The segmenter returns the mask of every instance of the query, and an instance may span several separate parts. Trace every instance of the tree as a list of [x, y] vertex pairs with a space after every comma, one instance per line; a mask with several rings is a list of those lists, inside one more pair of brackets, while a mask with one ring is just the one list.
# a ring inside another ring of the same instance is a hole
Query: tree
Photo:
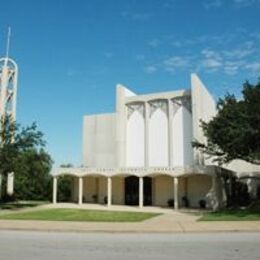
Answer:
[[[59, 185], [58, 194], [58, 200], [62, 202], [67, 202], [71, 200], [72, 199], [72, 195], [73, 183], [74, 179], [73, 176], [69, 175], [64, 175], [59, 177], [59, 182], [58, 187]], [[61, 164], [60, 167], [65, 168], [72, 168], [73, 166], [73, 164], [69, 163], [64, 163], [66, 164]]]
[[[26, 127], [22, 127], [15, 122], [10, 115], [6, 115], [0, 119], [0, 173], [4, 179], [7, 175], [7, 174], [11, 172], [15, 172], [16, 177], [23, 179], [23, 174], [29, 178], [28, 174], [32, 174], [30, 177], [33, 181], [38, 182], [38, 188], [40, 185], [40, 179], [38, 174], [49, 171], [52, 163], [50, 156], [43, 150], [45, 143], [43, 139], [43, 133], [37, 130], [36, 124], [34, 123], [30, 126]], [[28, 186], [28, 191], [32, 188]], [[5, 192], [5, 189], [2, 190]], [[37, 193], [40, 191], [39, 189]]]
[[40, 149], [31, 149], [20, 153], [17, 161], [15, 167], [15, 183], [14, 187], [15, 193], [15, 198], [21, 200], [46, 200], [51, 199], [50, 197], [52, 193], [51, 190], [52, 179], [49, 173], [51, 169], [52, 164], [52, 160], [49, 154], [44, 151], [41, 147]]
[[220, 164], [227, 163], [235, 159], [240, 159], [255, 164], [260, 165], [260, 80], [257, 84], [253, 85], [248, 82], [244, 82], [242, 93], [242, 99], [238, 100], [234, 95], [228, 94], [222, 99], [219, 99], [217, 105], [217, 115], [207, 123], [202, 121], [201, 125], [203, 132], [207, 139], [207, 143], [201, 143], [197, 141], [193, 142], [193, 146], [201, 151], [205, 154], [212, 158]]

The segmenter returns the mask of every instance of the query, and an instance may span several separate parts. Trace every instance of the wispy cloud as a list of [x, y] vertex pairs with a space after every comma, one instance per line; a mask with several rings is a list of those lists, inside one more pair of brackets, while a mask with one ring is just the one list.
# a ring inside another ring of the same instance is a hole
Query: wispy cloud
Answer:
[[177, 47], [182, 47], [184, 45], [182, 41], [173, 41], [172, 44], [172, 46]]
[[201, 52], [202, 56], [202, 60], [200, 62], [200, 66], [202, 67], [209, 72], [213, 72], [218, 70], [223, 64], [221, 55], [217, 51], [209, 49], [203, 49]]
[[149, 40], [148, 45], [154, 48], [158, 47], [160, 45], [161, 41], [158, 39], [154, 39], [150, 41]]
[[255, 50], [252, 48], [246, 48], [248, 49], [240, 47], [238, 48], [236, 48], [231, 50], [223, 51], [224, 55], [229, 58], [237, 58], [239, 59], [244, 58], [252, 54]]
[[229, 75], [233, 75], [237, 74], [244, 64], [244, 61], [226, 61], [224, 64], [223, 69], [225, 74]]
[[235, 75], [241, 71], [246, 69], [252, 73], [260, 72], [260, 62], [252, 62], [251, 60], [256, 58], [260, 59], [260, 53], [254, 45], [254, 43], [250, 41], [246, 41], [235, 48], [215, 50], [211, 50], [207, 49], [202, 51], [202, 59], [200, 59], [200, 66], [208, 72], [215, 72], [220, 71], [228, 75]]
[[247, 65], [246, 63], [245, 68], [251, 71], [252, 73], [253, 71], [253, 74], [259, 75], [260, 73], [260, 62], [253, 62], [248, 64]]
[[217, 70], [218, 68], [222, 66], [222, 62], [213, 58], [209, 58], [202, 60], [202, 62], [201, 63], [204, 68], [205, 66], [205, 68], [210, 70], [213, 71]]
[[162, 7], [165, 8], [170, 9], [175, 7], [176, 0], [164, 0], [163, 3]]
[[196, 45], [200, 46], [204, 44], [212, 44], [212, 43], [216, 45], [218, 44], [222, 45], [224, 43], [228, 43], [234, 40], [234, 38], [237, 38], [237, 33], [241, 34], [246, 32], [240, 32], [240, 29], [239, 32], [225, 33], [224, 33], [220, 35], [201, 35], [193, 38], [187, 39], [177, 39], [173, 37], [171, 37], [175, 39], [170, 44], [174, 47], [190, 47]]
[[[149, 45], [158, 48], [159, 52], [153, 53], [154, 59], [153, 61], [146, 53], [146, 60], [142, 55], [135, 58], [142, 64], [146, 63], [144, 69], [146, 73], [154, 73], [160, 71], [166, 71], [172, 73], [177, 73], [180, 71], [191, 71], [211, 73], [220, 73], [223, 75], [234, 76], [242, 72], [250, 76], [260, 73], [260, 50], [258, 47], [260, 44], [260, 32], [253, 32], [249, 33], [245, 30], [240, 28], [230, 33], [226, 33], [217, 35], [203, 35], [188, 39], [183, 39], [171, 37], [163, 39], [155, 39], [150, 41]], [[163, 51], [168, 48], [175, 55], [168, 54]], [[149, 64], [147, 64], [147, 58], [149, 58]]]
[[250, 6], [254, 4], [260, 4], [260, 0], [233, 0], [233, 4], [237, 7], [245, 7]]
[[148, 65], [150, 66], [146, 66], [144, 69], [146, 73], [151, 74], [157, 71], [157, 67], [153, 65]]
[[211, 59], [218, 60], [218, 61], [222, 60], [220, 53], [217, 51], [209, 49], [203, 49], [201, 52], [203, 56], [207, 59]]
[[229, 1], [223, 0], [205, 0], [203, 3], [203, 5], [205, 9], [209, 9], [218, 8], [223, 6], [227, 4], [230, 4], [231, 7], [239, 8], [253, 6], [251, 5], [256, 5], [260, 4], [260, 0], [233, 0]]
[[190, 62], [190, 57], [186, 56], [171, 56], [163, 61], [163, 66], [165, 70], [170, 72], [174, 72], [178, 69], [188, 68], [187, 67], [189, 66]]
[[222, 6], [223, 3], [222, 0], [208, 0], [204, 2], [203, 6], [207, 9], [213, 8], [217, 8], [221, 6]]

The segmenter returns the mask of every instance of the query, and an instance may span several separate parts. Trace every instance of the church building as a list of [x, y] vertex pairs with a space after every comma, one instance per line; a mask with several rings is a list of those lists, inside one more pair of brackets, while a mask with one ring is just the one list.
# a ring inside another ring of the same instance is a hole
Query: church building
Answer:
[[53, 202], [57, 204], [57, 193], [59, 176], [67, 174], [74, 176], [72, 199], [80, 204], [85, 203], [98, 203], [110, 205], [116, 204], [121, 205], [135, 205], [141, 207], [148, 205], [153, 206], [172, 206], [176, 209], [180, 207], [201, 207], [216, 208], [225, 203], [225, 194], [220, 175], [232, 176], [232, 171], [217, 166], [192, 147], [192, 141], [197, 140], [201, 142], [206, 142], [200, 124], [200, 120], [208, 121], [216, 114], [216, 105], [213, 98], [196, 74], [191, 74], [191, 84], [189, 88], [175, 91], [147, 94], [143, 95], [135, 93], [126, 87], [120, 84], [116, 86], [116, 111], [112, 113], [92, 115], [85, 115], [83, 121], [83, 167], [71, 168], [57, 168], [54, 173], [53, 194]]

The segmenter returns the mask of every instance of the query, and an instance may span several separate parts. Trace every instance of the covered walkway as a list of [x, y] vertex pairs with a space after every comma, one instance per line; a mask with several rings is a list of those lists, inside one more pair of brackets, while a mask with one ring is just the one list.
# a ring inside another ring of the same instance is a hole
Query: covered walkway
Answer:
[[110, 208], [112, 204], [121, 205], [129, 205], [141, 207], [146, 206], [171, 206], [177, 209], [180, 207], [198, 207], [200, 200], [210, 199], [211, 203], [218, 200], [213, 196], [219, 197], [222, 193], [219, 181], [217, 177], [222, 174], [230, 175], [231, 173], [219, 167], [213, 166], [196, 166], [194, 167], [151, 167], [147, 168], [143, 167], [113, 168], [59, 168], [54, 171], [53, 176], [53, 203], [57, 204], [58, 182], [59, 177], [65, 175], [70, 175], [74, 177], [74, 181], [73, 190], [74, 190], [73, 199], [80, 205], [87, 203], [94, 203], [105, 204]]

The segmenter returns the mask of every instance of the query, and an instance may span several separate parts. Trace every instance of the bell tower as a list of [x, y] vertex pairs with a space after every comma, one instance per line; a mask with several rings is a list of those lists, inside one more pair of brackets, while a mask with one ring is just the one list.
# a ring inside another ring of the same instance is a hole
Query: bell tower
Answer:
[[[0, 119], [9, 114], [15, 122], [16, 119], [16, 103], [17, 89], [18, 67], [15, 61], [10, 58], [9, 57], [11, 30], [9, 26], [8, 31], [6, 48], [6, 52], [4, 57], [0, 58]], [[7, 194], [12, 196], [14, 188], [14, 173], [9, 173], [7, 179]], [[0, 179], [0, 184], [2, 182]]]

